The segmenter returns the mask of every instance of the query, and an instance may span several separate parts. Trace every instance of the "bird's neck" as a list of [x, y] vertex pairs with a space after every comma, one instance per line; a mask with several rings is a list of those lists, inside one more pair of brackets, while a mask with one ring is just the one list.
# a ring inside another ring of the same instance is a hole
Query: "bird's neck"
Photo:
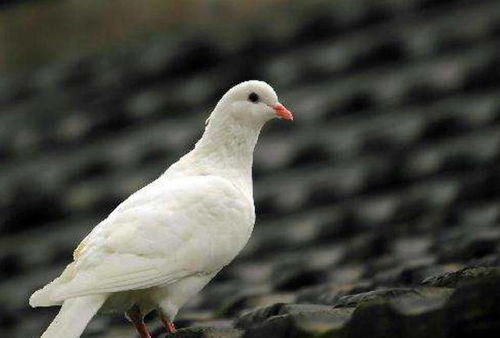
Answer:
[[252, 195], [252, 176], [253, 154], [254, 150], [262, 125], [247, 126], [231, 121], [218, 120], [212, 119], [208, 124], [202, 137], [197, 143], [194, 149], [180, 160], [178, 164], [183, 171], [188, 168], [188, 173], [196, 175], [215, 175], [227, 178], [229, 179], [240, 188]]

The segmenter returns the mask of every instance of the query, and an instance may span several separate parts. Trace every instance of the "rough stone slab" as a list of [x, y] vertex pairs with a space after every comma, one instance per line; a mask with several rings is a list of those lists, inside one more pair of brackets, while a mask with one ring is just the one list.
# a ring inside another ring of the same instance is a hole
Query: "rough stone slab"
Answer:
[[487, 267], [478, 266], [474, 267], [467, 267], [454, 272], [450, 272], [435, 276], [428, 277], [422, 281], [423, 286], [424, 285], [439, 287], [456, 287], [461, 284], [467, 282], [475, 280], [484, 278], [490, 276], [498, 276], [500, 273], [500, 267]]
[[230, 328], [225, 328], [208, 327], [204, 328], [191, 328], [179, 329], [175, 334], [171, 334], [161, 335], [158, 337], [165, 338], [240, 338], [243, 336], [243, 332], [241, 330]]
[[330, 309], [316, 310], [290, 313], [271, 317], [260, 325], [252, 327], [246, 330], [244, 336], [246, 338], [269, 337], [290, 337], [303, 338], [325, 336], [331, 336], [341, 328], [349, 319], [354, 309], [344, 308], [346, 309]]

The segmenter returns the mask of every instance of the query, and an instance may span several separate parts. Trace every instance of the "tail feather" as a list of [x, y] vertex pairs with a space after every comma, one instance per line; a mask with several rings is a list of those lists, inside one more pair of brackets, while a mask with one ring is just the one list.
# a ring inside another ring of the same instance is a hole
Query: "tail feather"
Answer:
[[51, 294], [50, 289], [49, 291], [46, 287], [33, 293], [29, 300], [29, 303], [31, 307], [45, 307], [57, 305], [62, 305], [62, 301], [57, 302], [52, 300], [50, 296]]
[[79, 338], [87, 325], [103, 304], [108, 296], [106, 295], [89, 295], [65, 300], [58, 314], [40, 338]]

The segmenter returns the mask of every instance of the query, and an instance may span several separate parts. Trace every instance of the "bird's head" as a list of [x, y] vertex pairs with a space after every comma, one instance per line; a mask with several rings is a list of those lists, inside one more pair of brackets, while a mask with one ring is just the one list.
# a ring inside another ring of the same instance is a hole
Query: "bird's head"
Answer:
[[252, 80], [243, 82], [231, 88], [222, 98], [219, 102], [216, 109], [219, 114], [223, 114], [233, 118], [243, 124], [261, 126], [270, 119], [277, 118], [288, 120], [293, 120], [293, 114], [279, 102], [276, 94], [272, 87], [263, 81]]

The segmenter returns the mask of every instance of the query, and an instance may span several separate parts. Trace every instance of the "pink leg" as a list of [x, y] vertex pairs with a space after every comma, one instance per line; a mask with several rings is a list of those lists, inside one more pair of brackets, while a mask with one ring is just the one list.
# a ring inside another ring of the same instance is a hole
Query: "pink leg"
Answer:
[[142, 313], [141, 315], [140, 309], [136, 306], [134, 306], [126, 312], [125, 315], [128, 320], [132, 322], [140, 336], [140, 338], [151, 338], [151, 336], [149, 332], [145, 323], [144, 324]]
[[168, 333], [175, 333], [176, 331], [176, 329], [173, 322], [169, 320], [170, 319], [166, 316], [160, 311], [159, 310], [159, 314], [160, 318], [164, 325], [167, 332]]

